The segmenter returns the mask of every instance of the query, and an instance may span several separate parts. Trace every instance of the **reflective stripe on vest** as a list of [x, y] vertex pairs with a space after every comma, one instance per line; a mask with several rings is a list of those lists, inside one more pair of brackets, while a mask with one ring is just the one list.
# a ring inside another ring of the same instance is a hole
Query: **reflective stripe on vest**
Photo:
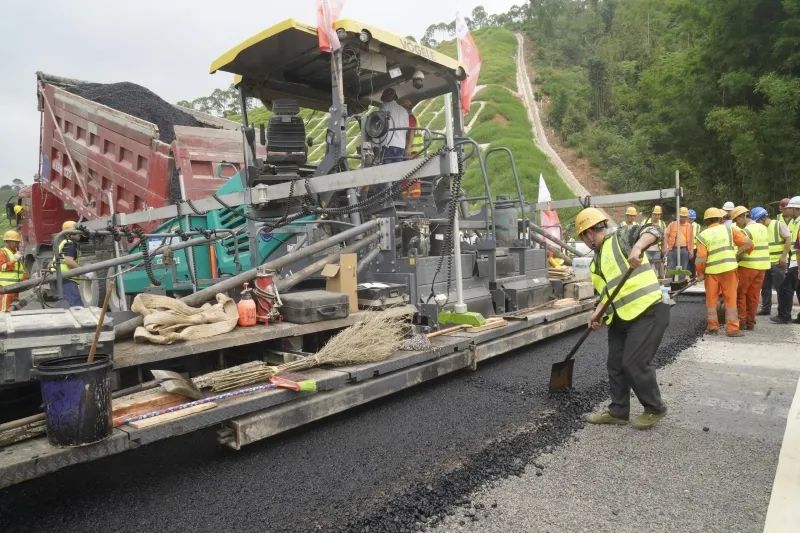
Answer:
[[[661, 287], [656, 276], [645, 255], [642, 260], [642, 265], [634, 270], [608, 309], [606, 323], [610, 324], [615, 315], [624, 320], [629, 321], [635, 319], [652, 305], [661, 299]], [[619, 243], [617, 233], [604, 240], [599, 252], [600, 262], [598, 266], [597, 255], [590, 265], [593, 285], [600, 295], [603, 302], [607, 301], [609, 296], [617, 288], [629, 266], [627, 259], [624, 255]]]
[[702, 229], [699, 223], [695, 222], [692, 222], [694, 240], [694, 244], [693, 245], [695, 250], [697, 249], [698, 239], [698, 237]]
[[757, 270], [770, 270], [769, 235], [767, 228], [761, 224], [753, 222], [744, 227], [744, 233], [754, 242], [754, 248], [750, 253], [746, 253], [739, 259], [738, 266]]
[[[0, 271], [0, 286], [10, 285], [18, 282], [23, 279], [24, 270], [20, 262], [15, 262], [11, 270]], [[12, 258], [15, 254], [15, 252], [5, 246], [1, 251], [5, 254], [7, 261], [12, 261]]]
[[732, 229], [721, 224], [716, 226], [708, 228], [702, 232], [699, 237], [701, 243], [705, 245], [708, 253], [705, 271], [706, 274], [719, 274], [737, 269], [737, 260], [733, 242]]
[[777, 264], [783, 254], [785, 242], [785, 240], [780, 233], [780, 221], [776, 219], [770, 222], [768, 226], [766, 226], [767, 232], [769, 239], [769, 250], [770, 260], [772, 264]]

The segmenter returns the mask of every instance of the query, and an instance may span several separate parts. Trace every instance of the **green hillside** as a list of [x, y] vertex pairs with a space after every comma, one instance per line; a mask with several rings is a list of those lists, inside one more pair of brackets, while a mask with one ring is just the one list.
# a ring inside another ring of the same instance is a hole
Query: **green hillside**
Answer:
[[[516, 95], [516, 65], [515, 58], [517, 47], [516, 39], [510, 29], [491, 27], [472, 32], [483, 60], [479, 81], [479, 85], [486, 85], [473, 99], [471, 111], [479, 109], [481, 101], [484, 106], [468, 134], [486, 149], [503, 146], [510, 148], [514, 154], [524, 196], [527, 201], [534, 202], [538, 199], [539, 177], [541, 172], [554, 199], [574, 198], [572, 193], [534, 142], [526, 110], [522, 102]], [[516, 189], [508, 159], [504, 154], [491, 154], [487, 164], [492, 194], [516, 196]], [[469, 196], [480, 194], [483, 189], [482, 180], [477, 162], [469, 166], [464, 180]], [[455, 43], [451, 41], [440, 45], [439, 50], [455, 58]], [[569, 217], [574, 210], [564, 210], [560, 216]], [[473, 116], [469, 115], [464, 119], [468, 125]]]
[[6, 203], [12, 195], [16, 195], [16, 191], [9, 186], [0, 187], [0, 208], [3, 210], [0, 213], [0, 235], [6, 231], [15, 227], [11, 223], [6, 217], [5, 209]]

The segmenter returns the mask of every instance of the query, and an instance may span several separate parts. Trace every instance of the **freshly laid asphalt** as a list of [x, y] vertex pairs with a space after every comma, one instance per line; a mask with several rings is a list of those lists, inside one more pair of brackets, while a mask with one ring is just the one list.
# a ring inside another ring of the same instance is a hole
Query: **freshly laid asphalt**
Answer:
[[[456, 512], [475, 490], [508, 476], [521, 474], [540, 454], [555, 451], [583, 426], [580, 416], [608, 397], [605, 369], [606, 332], [593, 333], [576, 356], [574, 391], [552, 397], [546, 392], [551, 364], [564, 356], [580, 334], [574, 331], [480, 365], [477, 372], [463, 371], [286, 434], [251, 445], [236, 453], [218, 446], [212, 429], [162, 441], [131, 452], [74, 467], [0, 491], [0, 531], [31, 531], [99, 530], [108, 531], [414, 531]], [[704, 329], [704, 302], [689, 296], [673, 309], [671, 323], [656, 359], [665, 365], [693, 343]]]

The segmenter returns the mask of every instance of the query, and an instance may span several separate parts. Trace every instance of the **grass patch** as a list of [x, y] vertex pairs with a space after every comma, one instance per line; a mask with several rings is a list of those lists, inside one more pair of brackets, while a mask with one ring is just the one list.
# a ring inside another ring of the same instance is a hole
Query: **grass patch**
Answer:
[[[544, 154], [537, 148], [532, 138], [531, 127], [523, 103], [515, 96], [499, 86], [490, 86], [480, 93], [480, 99], [487, 103], [471, 131], [471, 136], [480, 144], [488, 142], [486, 149], [503, 146], [509, 148], [513, 152], [521, 186], [526, 201], [534, 202], [538, 199], [539, 181], [539, 174], [542, 174], [554, 200], [574, 198], [574, 195], [558, 176], [555, 169]], [[517, 193], [509, 159], [504, 153], [492, 153], [487, 162], [490, 188], [493, 196], [504, 195], [515, 197]], [[470, 162], [462, 183], [470, 196], [483, 195], [484, 187], [482, 177], [477, 162]], [[565, 209], [560, 211], [560, 216], [569, 217], [577, 213], [575, 209]]]

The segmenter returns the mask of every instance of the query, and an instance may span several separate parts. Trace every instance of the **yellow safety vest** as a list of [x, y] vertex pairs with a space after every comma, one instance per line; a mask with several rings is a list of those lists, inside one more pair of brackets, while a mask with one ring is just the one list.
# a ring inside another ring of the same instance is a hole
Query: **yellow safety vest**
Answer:
[[[13, 284], [23, 280], [24, 272], [24, 268], [20, 262], [15, 262], [11, 270], [0, 270], [0, 286], [5, 286]], [[7, 260], [10, 261], [15, 254], [15, 252], [4, 246], [1, 251], [6, 255]]]
[[706, 274], [719, 274], [731, 271], [737, 268], [736, 252], [734, 246], [732, 233], [733, 229], [729, 228], [722, 224], [708, 228], [701, 232], [699, 236], [700, 241], [706, 248], [708, 252], [705, 271]]
[[798, 234], [800, 231], [800, 222], [795, 219], [790, 221], [787, 225], [791, 235], [791, 245], [790, 249], [789, 260], [797, 259], [797, 253], [795, 249], [795, 246], [797, 242]]
[[780, 258], [783, 254], [785, 241], [780, 232], [780, 221], [776, 219], [770, 221], [769, 225], [766, 227], [769, 238], [769, 250], [770, 260], [772, 264], [777, 264]]
[[647, 248], [648, 251], [658, 251], [661, 249], [660, 245], [662, 242], [666, 232], [666, 223], [662, 220], [656, 221], [658, 222], [653, 222], [651, 217], [646, 219], [642, 224], [642, 226], [652, 225], [660, 228], [662, 234], [662, 238], [658, 239], [654, 244]]
[[[656, 302], [661, 300], [661, 287], [655, 273], [645, 255], [642, 260], [641, 266], [635, 269], [608, 308], [605, 321], [609, 325], [616, 315], [622, 320], [629, 321], [635, 319]], [[617, 234], [613, 234], [604, 240], [598, 253], [590, 264], [593, 286], [600, 295], [603, 302], [607, 301], [609, 297], [616, 289], [629, 267], [627, 259], [620, 246]]]
[[[60, 270], [64, 278], [73, 281], [78, 282], [79, 280], [75, 278], [71, 278], [67, 277], [68, 272], [70, 271], [70, 267], [65, 263], [63, 261], [63, 250], [66, 245], [70, 242], [73, 242], [68, 239], [63, 239], [60, 243], [58, 249], [57, 256], [60, 256], [61, 260], [59, 264]], [[76, 247], [76, 254], [75, 261], [78, 262], [77, 251], [77, 243], [73, 243]], [[56, 262], [56, 256], [54, 255], [53, 262], [54, 266]]]
[[738, 263], [739, 267], [743, 267], [758, 270], [769, 270], [771, 266], [770, 262], [769, 239], [769, 234], [767, 228], [761, 224], [753, 222], [745, 227], [743, 231], [754, 242], [754, 249], [750, 252], [745, 254], [740, 258]]
[[694, 247], [695, 251], [697, 249], [698, 237], [702, 230], [702, 229], [700, 224], [696, 222], [692, 222], [693, 231], [694, 239]]

